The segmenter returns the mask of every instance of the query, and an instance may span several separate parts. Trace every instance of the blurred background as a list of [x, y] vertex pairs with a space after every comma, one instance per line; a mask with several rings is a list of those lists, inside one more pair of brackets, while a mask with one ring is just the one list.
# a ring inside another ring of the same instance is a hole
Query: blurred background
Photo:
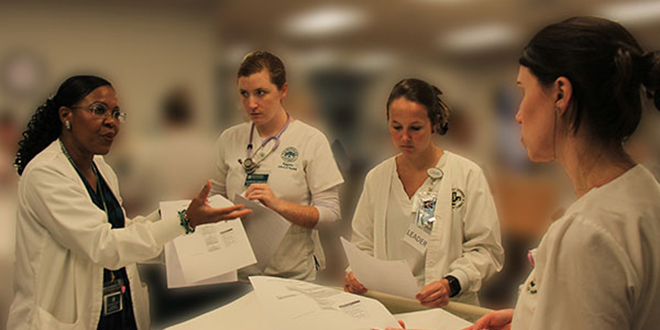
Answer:
[[[293, 116], [321, 129], [328, 138], [346, 182], [341, 189], [343, 220], [321, 233], [329, 263], [320, 280], [334, 285], [342, 281], [345, 262], [337, 237], [350, 237], [350, 224], [366, 171], [396, 152], [389, 139], [384, 106], [391, 87], [402, 78], [417, 77], [439, 86], [453, 111], [448, 134], [437, 139], [443, 147], [476, 161], [486, 171], [498, 208], [507, 258], [504, 270], [481, 291], [482, 304], [492, 308], [513, 306], [519, 285], [530, 268], [526, 260], [527, 249], [534, 247], [551, 221], [559, 216], [574, 197], [570, 183], [556, 166], [530, 163], [519, 141], [519, 129], [514, 120], [520, 94], [515, 85], [520, 51], [539, 27], [576, 15], [595, 15], [621, 21], [647, 50], [660, 50], [660, 1], [566, 0], [449, 0], [255, 1], [161, 0], [133, 1], [0, 1], [0, 225], [1, 258], [0, 324], [4, 324], [9, 301], [17, 175], [11, 166], [20, 135], [33, 112], [71, 74], [96, 74], [111, 80], [129, 117], [108, 159], [118, 173], [127, 212], [132, 216], [156, 209], [158, 201], [192, 197], [213, 167], [213, 145], [222, 130], [246, 120], [239, 104], [235, 78], [241, 58], [251, 50], [266, 49], [278, 55], [287, 66], [289, 89], [285, 107]], [[158, 296], [152, 298], [154, 326], [163, 326], [183, 316], [166, 307], [184, 299], [192, 303], [187, 313], [197, 314], [234, 298], [237, 293], [229, 285], [189, 290], [165, 290], [160, 270], [147, 269], [144, 276]], [[660, 177], [660, 113], [647, 107], [640, 129], [626, 145], [634, 156]]]

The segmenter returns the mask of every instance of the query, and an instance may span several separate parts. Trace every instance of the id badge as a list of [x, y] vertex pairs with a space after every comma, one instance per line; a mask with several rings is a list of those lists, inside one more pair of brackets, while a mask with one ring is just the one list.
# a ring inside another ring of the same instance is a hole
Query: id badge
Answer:
[[418, 192], [413, 199], [412, 207], [413, 221], [406, 231], [403, 241], [421, 253], [424, 254], [428, 246], [432, 230], [436, 219], [434, 214], [437, 201], [437, 193], [433, 192]]
[[117, 279], [116, 281], [112, 282], [107, 285], [104, 285], [103, 292], [103, 315], [106, 316], [114, 314], [123, 311], [123, 294], [125, 290], [124, 283], [122, 279]]
[[437, 202], [437, 192], [420, 192], [416, 194], [413, 205], [413, 209], [414, 217], [413, 224], [420, 228], [429, 234], [432, 232], [433, 227], [436, 220], [435, 215], [435, 209]]
[[246, 175], [246, 179], [244, 185], [245, 188], [249, 187], [251, 184], [260, 183], [267, 183], [268, 181], [269, 176], [269, 172], [261, 171], [259, 171], [254, 173]]

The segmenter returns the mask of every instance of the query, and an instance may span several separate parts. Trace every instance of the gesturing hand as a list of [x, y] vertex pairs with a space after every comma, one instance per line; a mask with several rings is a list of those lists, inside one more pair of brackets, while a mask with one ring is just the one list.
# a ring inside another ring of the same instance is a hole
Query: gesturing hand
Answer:
[[209, 205], [207, 201], [207, 198], [211, 189], [211, 184], [208, 180], [205, 185], [198, 195], [191, 201], [186, 211], [190, 224], [193, 228], [199, 225], [209, 223], [213, 223], [224, 220], [229, 220], [246, 216], [252, 213], [252, 210], [244, 209], [244, 205], [236, 205], [224, 208], [215, 208]]

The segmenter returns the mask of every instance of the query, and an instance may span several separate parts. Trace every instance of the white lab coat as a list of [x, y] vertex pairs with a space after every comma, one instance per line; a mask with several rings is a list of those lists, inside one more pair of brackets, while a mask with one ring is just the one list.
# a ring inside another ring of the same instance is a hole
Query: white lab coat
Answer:
[[[10, 311], [8, 329], [96, 329], [102, 309], [103, 268], [115, 270], [125, 267], [130, 282], [134, 312], [139, 330], [149, 329], [149, 312], [147, 288], [140, 282], [135, 263], [158, 257], [164, 243], [185, 232], [175, 218], [160, 220], [157, 211], [149, 216], [126, 220], [125, 228], [112, 229], [106, 214], [93, 203], [81, 179], [62, 151], [58, 139], [29, 162], [19, 182], [15, 284], [15, 295]], [[100, 155], [93, 160], [121, 205], [116, 175]]]
[[515, 308], [512, 329], [517, 330], [529, 329], [634, 330], [646, 330], [657, 329], [660, 325], [660, 229], [660, 186], [651, 173], [641, 165], [637, 165], [606, 185], [591, 190], [568, 208], [564, 216], [550, 226], [534, 255], [535, 267], [523, 285]]
[[[495, 205], [483, 172], [476, 164], [458, 155], [444, 151], [444, 163], [441, 167], [445, 177], [434, 187], [439, 196], [436, 206], [435, 215], [438, 220], [434, 226], [426, 253], [424, 280], [425, 285], [439, 280], [448, 275], [456, 277], [461, 285], [461, 293], [454, 300], [478, 305], [477, 293], [484, 282], [502, 268], [504, 255]], [[354, 214], [352, 242], [360, 249], [380, 259], [387, 260], [386, 221], [387, 203], [390, 192], [392, 173], [396, 165], [394, 156], [377, 166], [368, 173], [364, 185], [363, 191]], [[453, 195], [461, 195], [465, 198], [452, 201]]]

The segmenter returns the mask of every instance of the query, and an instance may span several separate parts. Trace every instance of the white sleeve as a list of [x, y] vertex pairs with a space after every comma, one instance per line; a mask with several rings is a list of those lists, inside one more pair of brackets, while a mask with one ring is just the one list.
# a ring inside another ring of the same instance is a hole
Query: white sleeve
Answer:
[[306, 152], [310, 155], [305, 166], [305, 171], [308, 188], [312, 195], [319, 192], [327, 190], [329, 188], [334, 187], [344, 182], [331, 150], [329, 143], [323, 134], [319, 132], [319, 134], [310, 138], [313, 140], [308, 143]]
[[227, 130], [221, 134], [215, 145], [215, 166], [213, 178], [211, 180], [211, 188], [210, 195], [222, 195], [223, 197], [227, 197], [227, 191], [226, 182], [228, 167], [225, 161], [225, 151]]
[[317, 224], [334, 222], [340, 219], [341, 215], [339, 199], [339, 190], [338, 185], [312, 195], [311, 205], [317, 208], [319, 214], [319, 218]]
[[370, 172], [366, 177], [362, 193], [358, 202], [352, 221], [352, 233], [351, 242], [361, 250], [374, 257], [374, 207], [370, 196], [368, 187], [372, 176]]
[[501, 241], [498, 217], [494, 201], [483, 172], [479, 171], [469, 173], [466, 188], [467, 192], [466, 205], [467, 209], [463, 221], [463, 255], [450, 263], [448, 275], [452, 275], [458, 279], [461, 286], [461, 292], [478, 292], [485, 281], [501, 270], [504, 262], [504, 252]]
[[639, 296], [640, 286], [635, 284], [639, 278], [634, 271], [633, 264], [624, 250], [612, 236], [593, 223], [577, 219], [560, 235], [558, 243], [545, 261], [541, 281], [537, 283], [538, 288], [536, 308], [531, 319], [530, 328], [551, 330], [568, 329], [597, 330], [622, 330], [629, 329], [633, 313], [634, 299]]
[[77, 182], [55, 170], [46, 168], [34, 168], [23, 178], [25, 182], [19, 198], [20, 207], [25, 210], [45, 228], [55, 241], [79, 255], [86, 257], [99, 266], [113, 270], [119, 269], [127, 265], [157, 257], [165, 243], [184, 233], [176, 218], [154, 221], [157, 215], [153, 214], [146, 218], [138, 218], [133, 221], [128, 220], [124, 228], [112, 229], [105, 212], [97, 208], [92, 202], [84, 188]]

